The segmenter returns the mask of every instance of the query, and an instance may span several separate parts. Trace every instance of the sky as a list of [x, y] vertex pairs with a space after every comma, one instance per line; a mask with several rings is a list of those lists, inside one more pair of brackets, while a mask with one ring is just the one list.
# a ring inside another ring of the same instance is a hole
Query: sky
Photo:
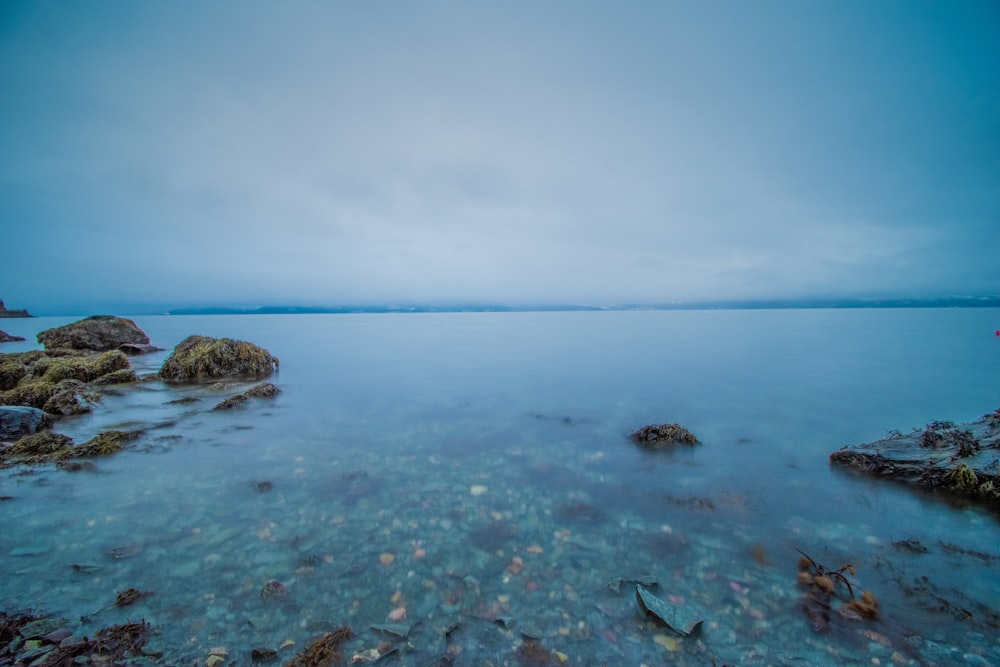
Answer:
[[650, 304], [719, 300], [1000, 294], [1000, 3], [990, 0], [642, 1], [326, 1], [12, 2], [0, 5], [0, 300], [41, 314], [157, 306], [407, 304]]

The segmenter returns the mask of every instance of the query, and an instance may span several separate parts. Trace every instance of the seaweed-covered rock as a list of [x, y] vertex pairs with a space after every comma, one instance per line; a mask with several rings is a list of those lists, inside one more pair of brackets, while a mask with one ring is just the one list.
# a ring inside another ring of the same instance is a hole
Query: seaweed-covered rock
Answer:
[[69, 453], [73, 446], [73, 441], [71, 437], [61, 434], [49, 432], [42, 432], [26, 436], [18, 440], [10, 447], [2, 451], [3, 459], [12, 459], [24, 462], [40, 462], [59, 458]]
[[272, 383], [268, 382], [263, 382], [254, 386], [242, 393], [223, 400], [212, 409], [218, 411], [231, 409], [244, 404], [251, 398], [270, 398], [275, 396], [280, 392], [279, 388]]
[[42, 410], [27, 406], [0, 406], [0, 440], [16, 440], [24, 436], [33, 434], [49, 426], [53, 417]]
[[100, 434], [73, 449], [72, 457], [87, 457], [104, 456], [116, 453], [122, 450], [126, 444], [140, 436], [138, 432], [111, 430]]
[[26, 340], [22, 337], [12, 335], [0, 330], [0, 343], [9, 342], [23, 341]]
[[630, 439], [637, 444], [646, 448], [656, 448], [662, 446], [674, 444], [699, 444], [698, 439], [684, 427], [677, 423], [666, 423], [644, 426], [630, 435]]
[[4, 355], [0, 357], [0, 391], [6, 391], [15, 387], [28, 374], [26, 365], [17, 358], [13, 356]]
[[61, 348], [80, 350], [107, 351], [115, 349], [124, 344], [148, 345], [150, 341], [148, 337], [132, 320], [110, 315], [96, 315], [67, 325], [46, 330], [39, 333], [36, 339], [48, 349]]
[[42, 409], [51, 414], [65, 416], [83, 414], [91, 411], [91, 405], [101, 399], [100, 395], [89, 389], [83, 382], [73, 379], [66, 379], [54, 385], [50, 384], [52, 392], [42, 406]]
[[139, 377], [132, 368], [127, 368], [114, 371], [103, 375], [91, 381], [91, 385], [99, 386], [117, 384], [129, 384], [139, 382]]
[[160, 375], [163, 380], [170, 382], [179, 382], [230, 377], [245, 377], [262, 378], [270, 376], [278, 367], [278, 359], [262, 348], [248, 342], [224, 338], [219, 339], [203, 336], [189, 336], [177, 346], [161, 368]]
[[52, 357], [37, 361], [34, 368], [34, 374], [41, 373], [41, 379], [48, 382], [57, 383], [65, 379], [74, 379], [83, 382], [90, 382], [110, 373], [123, 370], [132, 370], [126, 354], [118, 350], [112, 350], [93, 358], [78, 356]]
[[973, 423], [958, 425], [951, 422], [932, 421], [924, 430], [916, 429], [908, 434], [896, 432], [878, 441], [843, 447], [830, 455], [831, 462], [874, 477], [889, 479], [911, 485], [935, 490], [951, 496], [983, 503], [1000, 510], [1000, 476], [995, 464], [1000, 450], [1000, 409]]

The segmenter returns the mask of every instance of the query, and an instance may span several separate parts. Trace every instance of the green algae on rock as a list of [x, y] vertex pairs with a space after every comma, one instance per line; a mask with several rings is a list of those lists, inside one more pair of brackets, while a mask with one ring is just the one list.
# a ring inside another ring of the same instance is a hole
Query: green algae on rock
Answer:
[[120, 384], [134, 382], [138, 379], [126, 355], [117, 349], [96, 356], [85, 354], [57, 354], [38, 351], [0, 356], [0, 405], [18, 405], [38, 408], [57, 416], [68, 416], [89, 412], [92, 404], [100, 400], [101, 395], [92, 389], [92, 385]]
[[166, 382], [180, 382], [229, 377], [244, 377], [263, 378], [272, 375], [278, 366], [279, 361], [266, 350], [251, 343], [227, 338], [216, 339], [211, 337], [194, 335], [187, 338], [175, 347], [173, 352], [160, 369], [160, 377]]
[[228, 410], [244, 404], [251, 398], [270, 398], [276, 396], [280, 391], [278, 387], [272, 383], [268, 382], [264, 382], [254, 386], [240, 394], [233, 396], [222, 401], [213, 408], [214, 411]]

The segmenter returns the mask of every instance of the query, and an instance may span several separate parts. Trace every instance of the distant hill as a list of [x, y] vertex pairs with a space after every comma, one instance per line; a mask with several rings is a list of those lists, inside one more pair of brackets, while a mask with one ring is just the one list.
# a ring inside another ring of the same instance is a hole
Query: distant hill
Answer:
[[383, 313], [480, 312], [538, 312], [583, 311], [658, 310], [706, 310], [775, 309], [844, 309], [867, 308], [939, 308], [1000, 307], [1000, 295], [994, 296], [970, 296], [894, 299], [838, 299], [683, 302], [664, 304], [575, 305], [571, 304], [557, 305], [448, 304], [444, 305], [406, 305], [301, 306], [221, 307], [212, 306], [206, 307], [177, 308], [167, 311], [167, 315], [221, 315]]
[[0, 318], [23, 318], [34, 317], [29, 314], [27, 310], [9, 310], [5, 307], [4, 302], [0, 299]]

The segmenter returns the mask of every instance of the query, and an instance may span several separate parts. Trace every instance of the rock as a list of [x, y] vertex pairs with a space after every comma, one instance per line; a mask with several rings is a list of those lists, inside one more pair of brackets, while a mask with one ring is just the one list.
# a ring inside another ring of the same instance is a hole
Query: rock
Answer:
[[0, 330], [0, 343], [9, 342], [23, 341], [26, 340], [22, 337], [12, 335]]
[[49, 397], [41, 407], [47, 412], [56, 415], [68, 416], [82, 414], [90, 412], [91, 404], [100, 400], [100, 396], [87, 389], [86, 385], [78, 380], [69, 379], [61, 382], [55, 386]]
[[46, 330], [39, 333], [37, 339], [46, 349], [63, 348], [78, 350], [106, 351], [115, 349], [124, 344], [148, 345], [150, 341], [148, 337], [132, 320], [110, 315], [96, 315], [64, 326]]
[[15, 387], [27, 374], [26, 364], [21, 361], [19, 357], [4, 355], [0, 357], [0, 391], [6, 391]]
[[51, 425], [53, 417], [41, 409], [25, 406], [0, 406], [0, 440], [16, 440], [26, 435], [30, 435]]
[[242, 405], [248, 401], [248, 398], [243, 394], [233, 396], [222, 401], [213, 407], [213, 411], [220, 411], [232, 409]]
[[191, 336], [179, 343], [162, 367], [160, 373], [162, 380], [170, 382], [179, 382], [232, 377], [247, 377], [262, 378], [270, 376], [278, 367], [278, 360], [266, 350], [248, 342], [224, 338], [218, 339], [202, 336]]
[[75, 448], [72, 452], [73, 457], [85, 457], [106, 456], [122, 450], [125, 445], [138, 437], [140, 433], [114, 430], [110, 430], [102, 433]]
[[10, 447], [2, 451], [3, 458], [33, 461], [44, 461], [59, 457], [72, 449], [74, 441], [68, 436], [61, 434], [49, 432], [43, 432], [26, 436], [18, 440]]
[[251, 398], [268, 398], [276, 396], [280, 391], [277, 386], [269, 382], [266, 382], [255, 385], [241, 394], [233, 396], [224, 400], [215, 406], [212, 410], [227, 410], [244, 404]]
[[72, 379], [84, 382], [90, 382], [119, 371], [132, 370], [127, 356], [119, 350], [112, 350], [96, 357], [76, 356], [52, 357], [41, 359], [35, 363], [33, 371], [35, 375], [41, 374], [41, 380], [53, 383], [57, 383], [66, 379]]
[[287, 597], [289, 593], [286, 587], [280, 582], [276, 580], [269, 580], [262, 588], [259, 594], [260, 600], [267, 602], [273, 602]]
[[646, 448], [657, 448], [665, 445], [678, 444], [699, 444], [698, 439], [684, 427], [677, 423], [665, 423], [661, 424], [644, 426], [630, 435], [630, 439], [637, 444]]
[[934, 490], [950, 496], [970, 500], [1000, 509], [1000, 476], [995, 465], [1000, 449], [1000, 409], [975, 422], [959, 425], [949, 422], [932, 422], [923, 430], [916, 429], [905, 435], [897, 431], [878, 441], [844, 447], [830, 455], [831, 463], [843, 466], [873, 477], [888, 479], [910, 485]]
[[164, 349], [151, 344], [131, 343], [123, 343], [118, 346], [118, 349], [130, 356], [142, 355], [163, 350]]

